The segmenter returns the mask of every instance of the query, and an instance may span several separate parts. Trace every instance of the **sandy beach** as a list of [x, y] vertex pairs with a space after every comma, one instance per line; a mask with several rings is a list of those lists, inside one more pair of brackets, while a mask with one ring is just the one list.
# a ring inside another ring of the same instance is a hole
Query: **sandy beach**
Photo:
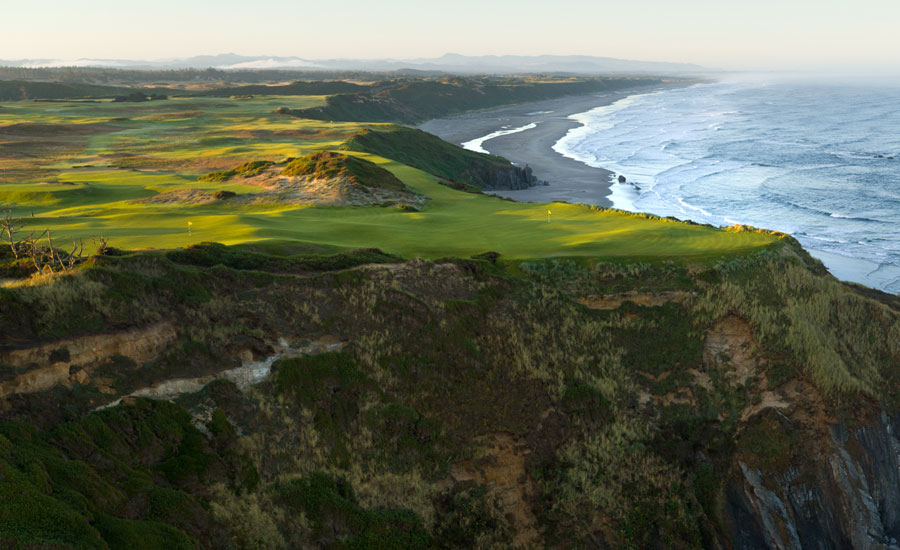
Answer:
[[[609, 199], [612, 171], [594, 168], [564, 156], [553, 150], [553, 145], [570, 130], [581, 124], [568, 116], [613, 103], [625, 97], [685, 85], [673, 84], [668, 86], [636, 88], [631, 90], [561, 98], [432, 120], [422, 125], [422, 129], [459, 145], [498, 132], [516, 131], [483, 141], [480, 147], [488, 152], [502, 156], [519, 165], [531, 165], [536, 177], [550, 184], [522, 190], [496, 191], [492, 193], [520, 201], [537, 202], [563, 201], [613, 206]], [[900, 270], [892, 265], [816, 249], [816, 241], [801, 240], [810, 253], [824, 262], [828, 269], [839, 279], [857, 282], [876, 288], [887, 289], [895, 293], [900, 276]]]
[[561, 155], [552, 149], [553, 145], [571, 129], [579, 126], [578, 122], [567, 117], [571, 115], [585, 112], [597, 107], [608, 105], [628, 96], [656, 91], [660, 87], [642, 87], [637, 89], [560, 98], [431, 120], [419, 127], [457, 145], [505, 129], [519, 128], [534, 124], [534, 128], [497, 137], [483, 142], [482, 147], [490, 153], [502, 156], [519, 165], [532, 167], [536, 177], [547, 182], [548, 186], [538, 186], [523, 190], [493, 191], [494, 193], [520, 201], [563, 201], [611, 206], [608, 199], [611, 171], [592, 167]]

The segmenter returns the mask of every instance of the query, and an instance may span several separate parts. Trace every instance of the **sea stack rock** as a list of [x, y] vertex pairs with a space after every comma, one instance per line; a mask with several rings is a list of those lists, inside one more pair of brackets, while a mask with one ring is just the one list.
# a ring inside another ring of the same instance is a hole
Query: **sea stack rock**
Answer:
[[625, 183], [626, 181], [626, 177], [622, 175], [619, 175], [617, 179], [619, 183]]

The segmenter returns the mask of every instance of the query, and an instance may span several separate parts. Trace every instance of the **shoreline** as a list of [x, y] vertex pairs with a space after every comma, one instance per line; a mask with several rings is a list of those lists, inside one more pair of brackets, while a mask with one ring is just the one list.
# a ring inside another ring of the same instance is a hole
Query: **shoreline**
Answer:
[[[668, 85], [644, 87], [626, 90], [560, 98], [470, 113], [428, 121], [418, 127], [458, 145], [467, 144], [470, 149], [481, 150], [504, 157], [521, 166], [529, 165], [538, 179], [550, 183], [521, 190], [493, 190], [489, 193], [523, 202], [546, 202], [561, 201], [593, 204], [605, 207], [616, 208], [610, 199], [616, 184], [613, 171], [590, 166], [556, 151], [552, 147], [571, 130], [581, 126], [580, 122], [568, 117], [612, 104], [624, 98], [688, 86], [694, 83], [673, 83]], [[829, 272], [838, 279], [857, 283], [893, 294], [900, 277], [900, 268], [819, 249], [807, 241], [803, 246], [812, 255], [824, 263]]]
[[[610, 199], [613, 171], [592, 167], [554, 151], [553, 146], [572, 129], [579, 127], [581, 123], [568, 117], [612, 104], [627, 97], [666, 90], [693, 84], [680, 82], [666, 85], [644, 87], [576, 96], [571, 96], [434, 119], [422, 124], [418, 128], [458, 145], [472, 141], [480, 149], [506, 158], [517, 165], [532, 167], [535, 177], [549, 184], [518, 190], [491, 190], [490, 193], [524, 202], [542, 202], [565, 201], [573, 203], [587, 203], [607, 207], [613, 207]], [[528, 129], [506, 133], [506, 130], [521, 129], [528, 125]], [[485, 138], [496, 133], [496, 137]]]

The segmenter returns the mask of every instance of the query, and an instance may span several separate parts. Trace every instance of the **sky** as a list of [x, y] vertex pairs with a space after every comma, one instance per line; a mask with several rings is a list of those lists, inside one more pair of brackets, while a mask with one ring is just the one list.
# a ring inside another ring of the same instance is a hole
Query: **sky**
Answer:
[[360, 59], [436, 57], [449, 52], [470, 55], [502, 55], [577, 54], [655, 61], [689, 62], [722, 69], [768, 69], [849, 67], [900, 70], [900, 0], [379, 0], [151, 0], [144, 2], [116, 0], [43, 0], [39, 2], [0, 0], [0, 59], [76, 58], [159, 59], [233, 52], [244, 55], [296, 56], [307, 59], [350, 58]]

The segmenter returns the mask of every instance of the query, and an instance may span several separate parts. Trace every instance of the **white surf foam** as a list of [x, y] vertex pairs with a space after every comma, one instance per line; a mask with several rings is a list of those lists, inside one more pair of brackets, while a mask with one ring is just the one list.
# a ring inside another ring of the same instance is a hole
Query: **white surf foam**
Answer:
[[534, 122], [521, 127], [509, 129], [502, 129], [472, 140], [462, 143], [461, 146], [465, 149], [476, 152], [490, 154], [483, 146], [484, 142], [502, 136], [522, 132], [536, 127], [538, 123]]
[[[569, 117], [580, 123], [552, 146], [557, 153], [596, 168], [611, 170], [628, 178], [624, 184], [612, 179], [608, 198], [616, 208], [727, 226], [737, 222], [789, 232], [810, 248], [828, 254], [826, 264], [841, 272], [838, 276], [895, 292], [900, 282], [894, 269], [900, 269], [899, 239], [885, 228], [899, 223], [900, 177], [888, 160], [874, 159], [871, 150], [900, 157], [900, 140], [884, 129], [900, 119], [885, 90], [866, 88], [858, 110], [850, 111], [833, 105], [849, 91], [838, 89], [768, 87], [756, 82], [734, 83], [724, 82], [634, 96]], [[847, 258], [874, 263], [877, 269], [848, 268]]]

